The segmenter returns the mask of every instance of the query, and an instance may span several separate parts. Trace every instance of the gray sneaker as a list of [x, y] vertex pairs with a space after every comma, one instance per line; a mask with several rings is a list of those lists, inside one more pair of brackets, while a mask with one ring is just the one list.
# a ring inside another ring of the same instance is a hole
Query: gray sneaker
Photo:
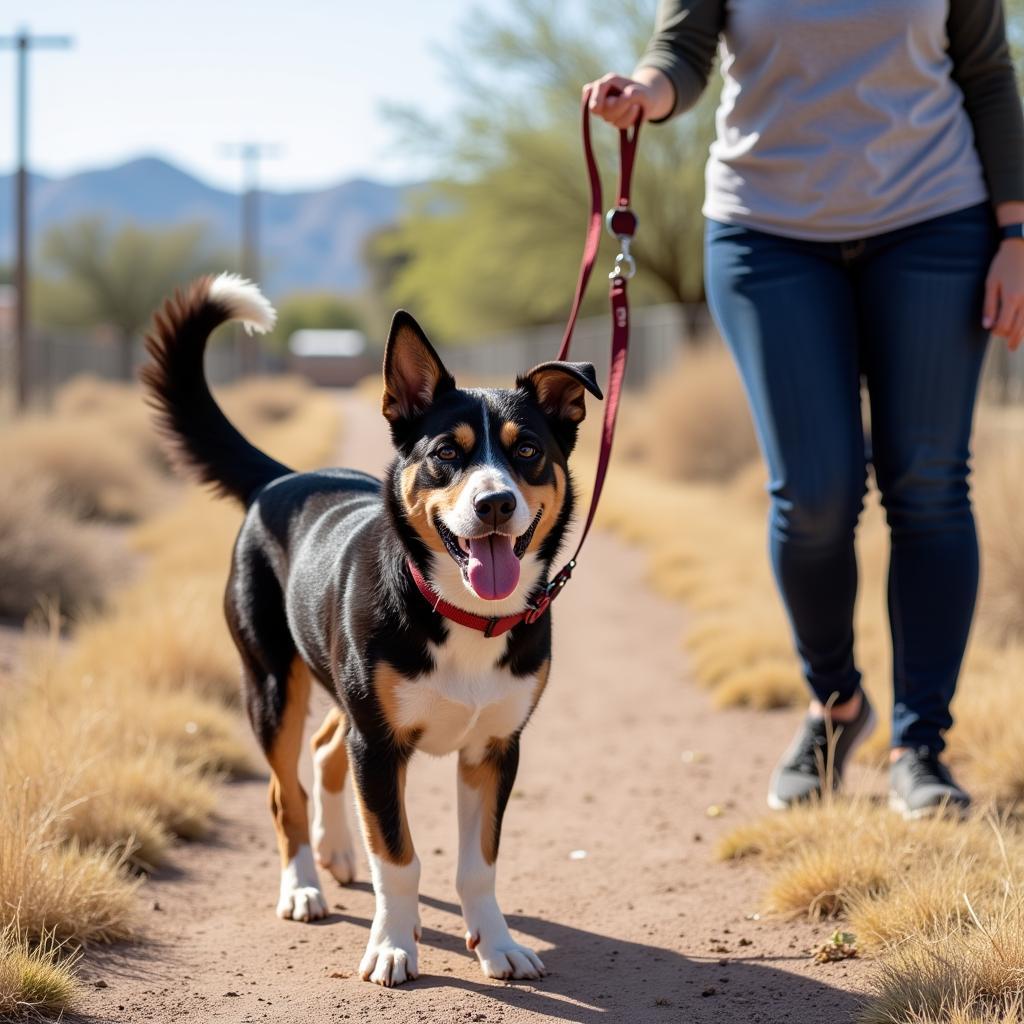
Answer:
[[849, 722], [835, 722], [832, 727], [832, 762], [829, 766], [829, 728], [824, 719], [807, 715], [792, 743], [773, 772], [768, 795], [768, 806], [776, 810], [784, 810], [795, 804], [815, 798], [821, 794], [824, 779], [831, 776], [832, 788], [837, 789], [841, 782], [844, 768], [853, 752], [872, 732], [876, 723], [876, 717], [865, 693], [861, 690], [861, 706], [856, 718]]
[[908, 820], [921, 818], [944, 812], [959, 816], [966, 814], [971, 802], [969, 795], [956, 783], [947, 767], [940, 762], [938, 754], [927, 747], [906, 750], [890, 767], [890, 807]]

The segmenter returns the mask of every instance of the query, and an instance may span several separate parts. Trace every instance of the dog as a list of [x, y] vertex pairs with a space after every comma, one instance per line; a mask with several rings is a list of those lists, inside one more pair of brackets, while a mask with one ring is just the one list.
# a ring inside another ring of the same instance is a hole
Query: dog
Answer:
[[[412, 315], [396, 312], [384, 351], [382, 407], [396, 454], [383, 479], [345, 468], [297, 473], [255, 448], [227, 419], [210, 394], [202, 365], [210, 331], [232, 319], [259, 333], [272, 329], [276, 314], [255, 285], [233, 274], [201, 278], [165, 302], [154, 318], [142, 380], [180, 467], [247, 509], [235, 545], [225, 598], [226, 618], [242, 661], [245, 708], [270, 767], [270, 804], [281, 860], [279, 917], [310, 922], [328, 914], [317, 866], [345, 885], [353, 880], [356, 862], [342, 794], [351, 777], [377, 901], [361, 971], [362, 978], [389, 987], [417, 977], [419, 867], [404, 806], [406, 771], [413, 753], [456, 754], [459, 846], [456, 886], [466, 925], [466, 940], [487, 978], [536, 979], [546, 971], [537, 953], [513, 941], [494, 893], [502, 819], [517, 773], [521, 734], [546, 689], [551, 659], [551, 619], [546, 607], [551, 567], [573, 517], [574, 495], [568, 464], [585, 411], [584, 393], [602, 398], [592, 364], [553, 360], [535, 367], [506, 389], [460, 389]], [[312, 739], [314, 770], [312, 836], [297, 766], [313, 680], [325, 688], [335, 703]]]

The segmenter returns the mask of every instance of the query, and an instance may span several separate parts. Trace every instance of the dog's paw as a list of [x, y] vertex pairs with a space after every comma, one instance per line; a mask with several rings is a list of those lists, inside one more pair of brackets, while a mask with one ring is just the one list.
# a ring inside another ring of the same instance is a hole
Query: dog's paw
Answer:
[[543, 962], [534, 951], [513, 941], [508, 940], [492, 944], [469, 932], [466, 939], [468, 949], [475, 951], [485, 976], [490, 978], [503, 980], [524, 979], [540, 979], [546, 972]]
[[295, 921], [308, 922], [326, 917], [328, 913], [327, 903], [319, 888], [312, 886], [282, 886], [276, 912], [278, 917]]
[[355, 852], [352, 847], [340, 851], [317, 847], [316, 863], [331, 874], [340, 885], [349, 885], [356, 877], [356, 863]]
[[409, 942], [406, 947], [386, 941], [377, 942], [371, 941], [360, 964], [360, 975], [362, 979], [387, 987], [393, 987], [418, 977], [416, 942]]

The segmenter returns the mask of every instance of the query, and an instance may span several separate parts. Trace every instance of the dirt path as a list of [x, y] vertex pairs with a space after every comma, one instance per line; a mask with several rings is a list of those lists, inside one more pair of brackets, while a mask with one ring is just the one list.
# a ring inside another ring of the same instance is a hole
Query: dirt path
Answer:
[[[548, 691], [524, 736], [520, 774], [506, 820], [499, 871], [499, 897], [516, 937], [537, 948], [551, 973], [540, 983], [487, 982], [464, 946], [454, 888], [456, 837], [454, 760], [417, 757], [409, 770], [411, 828], [423, 863], [421, 980], [390, 991], [360, 981], [356, 971], [374, 909], [364, 861], [358, 883], [344, 889], [325, 878], [332, 916], [311, 926], [276, 919], [277, 861], [263, 780], [233, 784], [224, 788], [215, 842], [178, 848], [173, 863], [143, 889], [151, 941], [137, 948], [90, 955], [83, 968], [88, 993], [81, 1010], [91, 1019], [119, 1021], [260, 1021], [509, 1022], [565, 1021], [619, 1024], [720, 1022], [818, 1024], [852, 1021], [866, 968], [857, 962], [814, 967], [806, 954], [830, 932], [830, 927], [754, 919], [763, 882], [755, 867], [715, 862], [714, 843], [725, 830], [763, 810], [766, 774], [793, 727], [793, 715], [710, 711], [705, 695], [682, 677], [679, 607], [656, 597], [643, 583], [643, 557], [600, 532], [589, 545], [573, 583], [557, 605], [554, 666]], [[367, 402], [354, 395], [344, 396], [342, 463], [379, 472], [387, 457], [383, 426]], [[723, 808], [722, 817], [708, 818], [710, 804]]]

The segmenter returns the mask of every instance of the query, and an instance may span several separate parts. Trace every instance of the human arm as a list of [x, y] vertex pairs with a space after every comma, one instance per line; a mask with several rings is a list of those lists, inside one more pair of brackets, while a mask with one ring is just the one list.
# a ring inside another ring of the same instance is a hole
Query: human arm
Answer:
[[724, 19], [725, 0], [659, 0], [655, 32], [632, 77], [609, 74], [591, 83], [591, 111], [618, 127], [628, 127], [640, 113], [645, 120], [663, 121], [690, 108], [696, 103], [707, 84]]
[[[1006, 35], [1002, 0], [951, 0], [947, 21], [948, 51], [953, 64], [952, 77], [963, 93], [965, 109], [971, 121], [975, 142], [998, 224], [1024, 223], [1024, 115]], [[1003, 239], [988, 273], [982, 317], [983, 325], [1007, 340], [1011, 349], [1016, 349], [1024, 338], [1024, 239]]]

